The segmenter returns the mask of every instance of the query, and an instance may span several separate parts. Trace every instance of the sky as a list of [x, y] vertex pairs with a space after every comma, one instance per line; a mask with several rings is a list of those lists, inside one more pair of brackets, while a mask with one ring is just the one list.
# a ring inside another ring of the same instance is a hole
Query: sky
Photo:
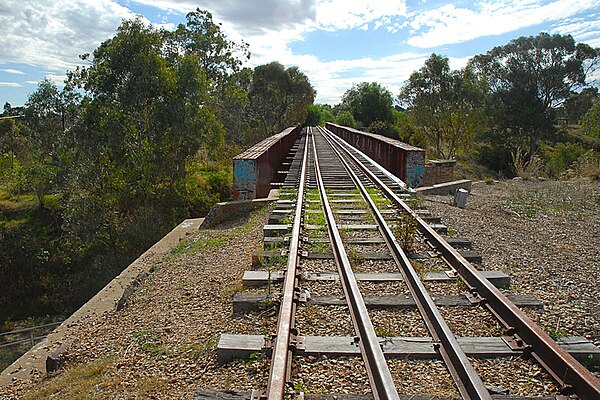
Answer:
[[452, 69], [462, 68], [472, 56], [484, 53], [517, 37], [535, 35], [540, 32], [571, 34], [576, 41], [600, 48], [600, 0], [494, 0], [472, 1], [412, 0], [137, 0], [3, 0], [0, 4], [0, 107], [7, 102], [14, 106], [23, 105], [42, 79], [49, 78], [61, 86], [67, 71], [84, 64], [79, 55], [92, 52], [99, 44], [113, 36], [122, 20], [140, 16], [147, 22], [170, 30], [185, 22], [185, 14], [198, 8], [210, 11], [230, 40], [238, 42], [244, 40], [250, 45], [251, 57], [245, 66], [252, 67], [277, 60], [286, 66], [297, 66], [306, 74], [317, 91], [316, 103], [338, 104], [345, 90], [361, 82], [379, 82], [396, 95], [411, 73], [422, 66], [432, 52], [449, 57]]

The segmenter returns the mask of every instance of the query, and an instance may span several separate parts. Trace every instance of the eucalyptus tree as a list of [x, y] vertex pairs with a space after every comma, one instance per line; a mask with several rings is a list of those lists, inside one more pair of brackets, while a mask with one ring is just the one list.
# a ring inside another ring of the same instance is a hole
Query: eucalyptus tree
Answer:
[[350, 111], [353, 115], [357, 122], [361, 123], [363, 127], [368, 127], [376, 121], [381, 121], [385, 123], [391, 123], [392, 119], [392, 111], [393, 99], [390, 91], [376, 82], [363, 82], [353, 86], [344, 93], [340, 106], [340, 110]]
[[484, 106], [485, 98], [485, 88], [482, 82], [477, 79], [471, 68], [451, 71], [448, 58], [437, 54], [432, 54], [425, 62], [424, 66], [417, 71], [413, 72], [400, 93], [399, 98], [414, 119], [417, 128], [433, 150], [435, 156], [445, 158], [454, 158], [459, 149], [466, 151], [470, 148], [475, 134], [485, 128]]
[[588, 45], [577, 42], [569, 35], [541, 33], [535, 36], [517, 38], [505, 45], [496, 47], [485, 54], [476, 56], [470, 61], [470, 65], [482, 79], [486, 80], [489, 88], [490, 98], [488, 111], [492, 118], [493, 130], [529, 147], [529, 158], [535, 155], [539, 141], [552, 135], [555, 131], [556, 111], [567, 99], [574, 88], [585, 87], [587, 75], [599, 65], [599, 52]]
[[308, 107], [313, 103], [316, 93], [307, 76], [294, 66], [286, 68], [278, 62], [273, 62], [268, 64], [257, 66], [254, 70], [249, 92], [250, 110], [261, 130], [258, 137], [266, 137], [279, 132], [287, 127], [305, 122]]

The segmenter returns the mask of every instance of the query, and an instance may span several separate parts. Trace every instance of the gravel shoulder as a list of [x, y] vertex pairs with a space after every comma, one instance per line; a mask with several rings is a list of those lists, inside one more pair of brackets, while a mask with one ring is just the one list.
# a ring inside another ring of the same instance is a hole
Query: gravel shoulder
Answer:
[[548, 332], [555, 336], [572, 335], [584, 336], [600, 346], [600, 183], [586, 181], [576, 182], [540, 181], [502, 181], [492, 184], [481, 182], [474, 185], [465, 209], [449, 206], [452, 196], [425, 196], [424, 205], [435, 215], [440, 215], [452, 234], [470, 239], [474, 249], [483, 255], [483, 268], [489, 270], [501, 270], [512, 276], [510, 292], [535, 295], [544, 303], [544, 311], [537, 314], [538, 324]]
[[78, 340], [69, 349], [65, 359], [64, 368], [53, 377], [33, 376], [31, 380], [19, 380], [0, 393], [0, 399], [85, 398], [105, 399], [138, 398], [190, 399], [198, 387], [228, 389], [234, 379], [247, 376], [248, 387], [239, 389], [251, 389], [263, 385], [265, 360], [259, 357], [249, 362], [238, 361], [217, 367], [215, 350], [221, 332], [252, 333], [270, 332], [276, 320], [276, 315], [266, 312], [243, 316], [233, 316], [231, 298], [241, 287], [243, 271], [251, 268], [252, 254], [262, 247], [262, 229], [267, 220], [268, 209], [264, 209], [209, 230], [202, 230], [184, 240], [162, 261], [153, 266], [153, 271], [130, 297], [125, 309], [107, 312], [79, 327]]

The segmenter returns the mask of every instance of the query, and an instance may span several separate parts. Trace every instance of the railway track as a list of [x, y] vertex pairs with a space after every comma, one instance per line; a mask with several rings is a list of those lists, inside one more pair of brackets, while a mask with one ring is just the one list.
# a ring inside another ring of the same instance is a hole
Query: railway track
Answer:
[[264, 287], [254, 293], [239, 293], [234, 298], [234, 312], [274, 306], [279, 315], [274, 335], [222, 335], [218, 350], [220, 359], [262, 353], [269, 372], [265, 387], [251, 392], [252, 399], [278, 399], [317, 395], [361, 395], [378, 399], [397, 399], [415, 395], [485, 399], [502, 397], [503, 389], [486, 385], [483, 375], [494, 374], [492, 363], [482, 368], [480, 358], [512, 357], [514, 364], [534, 362], [547, 378], [545, 398], [555, 398], [559, 395], [575, 395], [583, 399], [600, 399], [600, 382], [569, 353], [589, 357], [590, 345], [582, 343], [556, 343], [533, 322], [521, 308], [540, 307], [540, 303], [527, 296], [507, 296], [497, 286], [507, 285], [507, 277], [495, 271], [479, 271], [469, 260], [477, 261], [477, 255], [453, 247], [462, 245], [460, 240], [446, 241], [441, 235], [445, 227], [425, 211], [418, 209], [419, 201], [411, 195], [405, 185], [360, 152], [352, 148], [323, 128], [309, 128], [297, 144], [282, 191], [282, 196], [271, 216], [272, 224], [265, 226], [265, 250], [261, 257], [262, 270], [246, 272], [244, 285]]

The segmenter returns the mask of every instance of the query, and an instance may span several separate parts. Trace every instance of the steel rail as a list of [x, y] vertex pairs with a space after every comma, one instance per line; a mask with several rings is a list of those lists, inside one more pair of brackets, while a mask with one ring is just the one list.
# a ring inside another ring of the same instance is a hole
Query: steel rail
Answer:
[[[393, 259], [399, 267], [403, 277], [415, 301], [423, 319], [434, 341], [441, 345], [438, 349], [463, 399], [480, 399], [491, 400], [492, 398], [481, 379], [471, 364], [434, 302], [407, 256], [400, 246], [391, 230], [377, 206], [350, 165], [343, 157], [339, 150], [334, 147], [334, 143], [326, 137], [330, 145], [339, 158], [370, 208], [373, 214]], [[356, 164], [363, 165], [358, 159], [352, 159]]]
[[[600, 380], [596, 377], [558, 344], [500, 291], [492, 284], [455, 249], [451, 246], [413, 210], [367, 168], [363, 168], [364, 172], [369, 175], [394, 203], [408, 213], [416, 220], [419, 231], [442, 255], [445, 259], [457, 272], [460, 277], [472, 290], [471, 295], [476, 298], [495, 315], [506, 328], [509, 333], [525, 343], [524, 350], [529, 351], [534, 358], [556, 381], [560, 383], [563, 394], [574, 394], [584, 400], [600, 400]], [[351, 157], [355, 158], [353, 154], [349, 153]]]
[[[400, 271], [414, 299], [421, 315], [434, 341], [440, 344], [438, 350], [454, 380], [459, 392], [464, 399], [480, 399], [491, 400], [492, 398], [488, 390], [468, 359], [428, 292], [419, 275], [410, 262], [406, 254], [396, 240], [393, 233], [366, 189], [350, 165], [330, 139], [326, 138], [360, 191], [362, 196], [369, 206], [374, 216], [388, 248], [396, 264], [400, 267]], [[354, 163], [361, 164], [358, 159], [353, 159]], [[346, 149], [341, 149], [346, 153]]]
[[378, 339], [369, 316], [341, 238], [327, 195], [320, 170], [317, 152], [312, 136], [316, 179], [325, 215], [335, 260], [339, 273], [340, 278], [348, 303], [355, 330], [358, 335], [360, 348], [372, 389], [374, 399], [399, 399], [395, 385]]
[[302, 213], [307, 167], [309, 141], [307, 136], [304, 148], [304, 153], [296, 202], [294, 219], [292, 229], [289, 248], [287, 266], [283, 287], [283, 297], [280, 304], [278, 323], [266, 392], [266, 398], [270, 400], [282, 400], [285, 396], [285, 387], [290, 378], [292, 349], [291, 343], [292, 335], [292, 329], [295, 323], [295, 314], [297, 306], [297, 293], [296, 288], [298, 281], [298, 276], [297, 272], [299, 255], [300, 234], [302, 219]]

